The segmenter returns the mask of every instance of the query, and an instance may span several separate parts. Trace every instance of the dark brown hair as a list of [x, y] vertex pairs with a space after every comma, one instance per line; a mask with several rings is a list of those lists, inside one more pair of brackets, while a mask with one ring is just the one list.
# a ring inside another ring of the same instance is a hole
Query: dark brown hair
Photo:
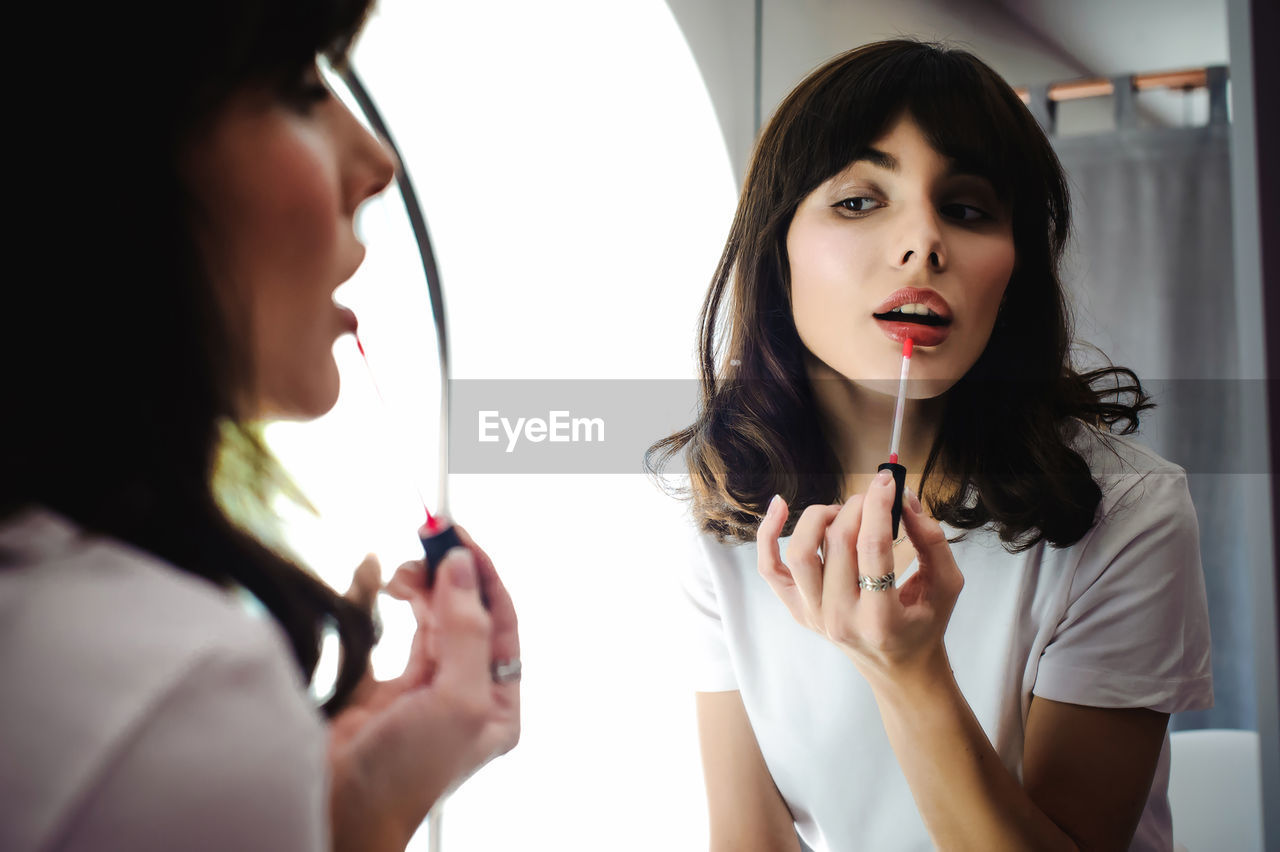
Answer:
[[[232, 94], [246, 87], [264, 87], [291, 98], [320, 53], [341, 62], [367, 14], [370, 0], [213, 0], [185, 3], [145, 1], [127, 4], [89, 3], [27, 10], [32, 19], [16, 29], [36, 44], [17, 112], [24, 122], [13, 193], [29, 207], [16, 243], [38, 260], [36, 278], [24, 283], [11, 318], [5, 400], [6, 440], [0, 443], [0, 519], [37, 504], [56, 511], [90, 532], [108, 535], [155, 554], [178, 568], [224, 586], [241, 585], [259, 599], [281, 625], [307, 681], [316, 669], [322, 630], [333, 625], [341, 636], [343, 663], [327, 712], [341, 708], [364, 672], [375, 636], [371, 618], [316, 577], [274, 553], [227, 521], [212, 495], [211, 478], [223, 422], [237, 423], [236, 401], [254, 373], [245, 347], [231, 336], [239, 324], [223, 314], [194, 234], [195, 208], [181, 176], [180, 157]], [[271, 467], [265, 448], [251, 441], [254, 470]]]
[[645, 460], [655, 474], [683, 449], [698, 525], [722, 541], [750, 541], [773, 493], [781, 494], [792, 508], [791, 526], [806, 505], [835, 502], [841, 495], [842, 469], [822, 429], [792, 312], [786, 237], [795, 210], [806, 196], [861, 155], [905, 110], [937, 151], [968, 171], [986, 177], [1012, 212], [1016, 263], [991, 339], [972, 369], [945, 395], [939, 432], [925, 465], [921, 490], [936, 517], [962, 530], [994, 523], [1005, 546], [1020, 551], [1044, 539], [1061, 547], [1078, 541], [1092, 525], [1101, 494], [1085, 462], [1069, 445], [1069, 430], [1076, 419], [1097, 430], [1133, 432], [1141, 411], [1152, 406], [1132, 370], [1114, 367], [1079, 374], [1070, 364], [1071, 327], [1058, 270], [1069, 231], [1069, 192], [1061, 166], [1041, 128], [1010, 87], [988, 66], [968, 52], [909, 39], [867, 44], [837, 57], [808, 76], [780, 105], [758, 140], [728, 239], [701, 312], [699, 345], [701, 404], [695, 423], [651, 446]]

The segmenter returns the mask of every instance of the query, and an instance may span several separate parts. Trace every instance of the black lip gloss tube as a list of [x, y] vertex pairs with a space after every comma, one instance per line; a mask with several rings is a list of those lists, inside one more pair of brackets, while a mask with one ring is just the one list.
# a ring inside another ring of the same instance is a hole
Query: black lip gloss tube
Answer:
[[[418, 536], [423, 547], [426, 570], [426, 585], [428, 589], [434, 588], [439, 566], [449, 551], [456, 547], [465, 547], [453, 525], [446, 518], [432, 517], [419, 529]], [[477, 586], [481, 602], [485, 609], [489, 610], [489, 602], [483, 582], [477, 576]]]
[[423, 547], [426, 566], [426, 584], [429, 589], [434, 587], [438, 568], [448, 551], [455, 547], [463, 547], [461, 540], [452, 524], [433, 518], [419, 529], [419, 538]]
[[895, 494], [892, 509], [892, 537], [896, 541], [899, 534], [899, 527], [902, 514], [902, 505], [905, 485], [906, 467], [896, 462], [887, 462], [879, 465], [877, 471], [890, 470], [895, 481]]

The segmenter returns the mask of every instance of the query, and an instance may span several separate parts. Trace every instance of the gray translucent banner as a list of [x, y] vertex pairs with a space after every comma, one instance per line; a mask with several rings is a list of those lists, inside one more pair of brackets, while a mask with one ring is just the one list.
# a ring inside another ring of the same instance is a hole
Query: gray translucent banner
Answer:
[[[455, 380], [450, 383], [451, 397], [449, 462], [452, 473], [642, 473], [645, 449], [658, 439], [690, 424], [697, 408], [697, 383], [677, 380]], [[670, 472], [683, 472], [682, 464]]]
[[[700, 390], [693, 380], [455, 380], [451, 382], [449, 466], [452, 473], [643, 473], [645, 450], [656, 441], [692, 424], [697, 411]], [[1266, 380], [1144, 380], [1143, 385], [1159, 407], [1143, 415], [1136, 440], [1192, 473], [1268, 473], [1266, 438], [1261, 425], [1266, 403]], [[685, 473], [683, 461], [679, 456], [666, 469], [671, 474]]]

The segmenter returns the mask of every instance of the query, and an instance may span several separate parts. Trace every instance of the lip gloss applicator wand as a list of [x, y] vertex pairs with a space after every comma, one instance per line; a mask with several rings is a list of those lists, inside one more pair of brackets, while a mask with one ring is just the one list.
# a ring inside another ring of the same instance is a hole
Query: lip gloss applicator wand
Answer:
[[895, 484], [895, 494], [892, 509], [892, 537], [897, 544], [899, 527], [902, 511], [902, 503], [905, 484], [906, 469], [899, 461], [898, 451], [906, 400], [907, 382], [913, 349], [913, 340], [909, 336], [903, 340], [903, 356], [889, 452], [889, 461], [878, 466], [877, 471], [889, 470], [892, 474]]
[[[426, 570], [426, 588], [433, 588], [438, 568], [448, 551], [455, 547], [464, 546], [454, 527], [443, 512], [432, 514], [420, 489], [414, 486], [427, 519], [418, 530], [418, 537], [423, 547]], [[389, 408], [377, 382], [360, 337], [355, 334], [356, 344], [375, 391], [382, 405], [383, 410], [389, 417]], [[481, 587], [481, 599], [488, 610], [488, 602]]]

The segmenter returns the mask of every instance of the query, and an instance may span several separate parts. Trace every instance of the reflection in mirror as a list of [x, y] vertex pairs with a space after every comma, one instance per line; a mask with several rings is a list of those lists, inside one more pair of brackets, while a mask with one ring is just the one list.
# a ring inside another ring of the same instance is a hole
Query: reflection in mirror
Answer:
[[[1247, 538], [1241, 505], [1243, 476], [1262, 473], [1260, 365], [1241, 362], [1237, 343], [1255, 332], [1237, 328], [1229, 150], [1232, 128], [1226, 2], [1168, 5], [1142, 0], [1117, 4], [1088, 0], [1068, 5], [1038, 0], [990, 3], [872, 2], [853, 8], [807, 0], [761, 0], [759, 95], [765, 116], [793, 84], [825, 58], [854, 45], [905, 32], [974, 51], [1028, 98], [1064, 166], [1072, 195], [1072, 235], [1063, 270], [1075, 320], [1080, 364], [1101, 363], [1086, 344], [1094, 344], [1115, 363], [1133, 368], [1154, 394], [1158, 407], [1143, 419], [1142, 442], [1187, 469], [1200, 523], [1214, 641], [1215, 706], [1210, 710], [1173, 718], [1171, 727], [1255, 727]], [[1154, 85], [1157, 73], [1190, 68], [1201, 80], [1191, 87]], [[1066, 97], [1082, 80], [1096, 80], [1094, 97]]]
[[[1258, 722], [1253, 688], [1251, 606], [1253, 531], [1243, 524], [1245, 481], [1264, 472], [1265, 449], [1257, 429], [1264, 397], [1256, 366], [1240, 360], [1234, 286], [1231, 199], [1229, 82], [1225, 3], [1186, 5], [1170, 15], [1157, 4], [929, 3], [828, 4], [815, 0], [761, 0], [754, 4], [756, 31], [751, 33], [750, 4], [670, 2], [689, 37], [712, 90], [738, 173], [743, 176], [752, 132], [741, 133], [743, 115], [767, 116], [800, 79], [839, 51], [906, 33], [973, 51], [1015, 86], [1030, 87], [1036, 113], [1067, 171], [1073, 202], [1073, 234], [1064, 271], [1081, 344], [1096, 344], [1118, 365], [1134, 368], [1159, 406], [1145, 417], [1138, 440], [1185, 469], [1196, 510], [1212, 642], [1213, 704], [1172, 716], [1171, 728], [1254, 728]], [[1182, 68], [1201, 68], [1207, 85], [1192, 90], [1132, 92], [1128, 75]], [[1049, 84], [1084, 77], [1115, 81], [1115, 95], [1049, 105], [1043, 99]], [[808, 801], [787, 800], [819, 848], [842, 848], [813, 826]], [[797, 788], [804, 773], [782, 756], [773, 780]], [[789, 742], [772, 730], [773, 753], [814, 751], [814, 742]], [[1176, 624], [1157, 637], [1163, 646], [1180, 647], [1186, 636]], [[1096, 366], [1097, 356], [1081, 345], [1076, 364]], [[722, 43], [725, 29], [742, 34], [728, 51]], [[784, 698], [765, 696], [771, 716]], [[755, 53], [754, 68], [741, 69], [742, 56]], [[952, 660], [958, 673], [971, 662]], [[718, 26], [720, 14], [736, 27]]]

